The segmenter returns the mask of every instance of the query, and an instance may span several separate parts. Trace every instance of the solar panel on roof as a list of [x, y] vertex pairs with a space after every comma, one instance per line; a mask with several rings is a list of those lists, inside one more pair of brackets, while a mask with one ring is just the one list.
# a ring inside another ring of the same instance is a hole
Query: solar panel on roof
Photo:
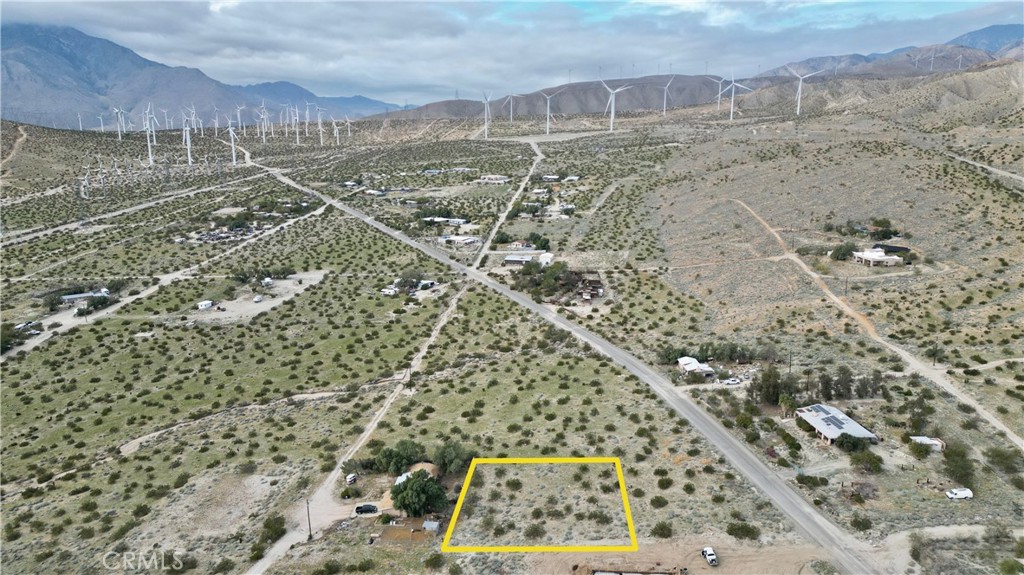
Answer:
[[827, 414], [829, 413], [828, 409], [824, 406], [819, 404], [814, 404], [816, 405], [812, 406], [814, 410], [820, 413]]

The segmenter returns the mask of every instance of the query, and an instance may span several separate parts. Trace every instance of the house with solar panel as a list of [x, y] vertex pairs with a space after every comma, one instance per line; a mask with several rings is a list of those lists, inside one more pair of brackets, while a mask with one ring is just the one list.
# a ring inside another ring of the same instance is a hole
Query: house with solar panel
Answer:
[[836, 439], [844, 433], [853, 437], [866, 439], [874, 443], [880, 441], [878, 437], [852, 419], [839, 409], [834, 407], [822, 404], [816, 404], [804, 407], [796, 409], [797, 416], [804, 420], [814, 428], [818, 437], [829, 444], [834, 444]]

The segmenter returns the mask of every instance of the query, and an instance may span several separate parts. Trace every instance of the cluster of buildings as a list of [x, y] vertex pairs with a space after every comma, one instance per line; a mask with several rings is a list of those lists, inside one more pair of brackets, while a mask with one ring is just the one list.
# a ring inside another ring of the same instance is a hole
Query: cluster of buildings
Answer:
[[465, 218], [451, 218], [434, 216], [432, 217], [425, 217], [420, 220], [428, 224], [441, 225], [447, 225], [458, 226], [467, 224], [469, 220]]

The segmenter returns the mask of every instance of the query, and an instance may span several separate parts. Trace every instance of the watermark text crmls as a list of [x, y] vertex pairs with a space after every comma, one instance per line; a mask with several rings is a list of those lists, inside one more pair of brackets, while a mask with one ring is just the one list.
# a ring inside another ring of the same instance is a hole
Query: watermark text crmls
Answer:
[[113, 571], [147, 571], [160, 570], [164, 571], [181, 570], [184, 566], [185, 552], [176, 550], [172, 551], [149, 550], [145, 551], [126, 551], [122, 552], [112, 551], [106, 553], [101, 561], [105, 569]]

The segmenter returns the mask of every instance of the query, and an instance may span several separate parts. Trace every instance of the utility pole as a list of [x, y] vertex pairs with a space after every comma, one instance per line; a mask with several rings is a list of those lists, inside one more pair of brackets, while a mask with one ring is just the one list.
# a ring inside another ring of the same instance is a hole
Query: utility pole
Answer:
[[307, 520], [309, 531], [308, 540], [312, 540], [313, 536], [311, 526], [311, 522], [309, 506], [309, 501], [307, 497], [306, 501], [307, 515]]

